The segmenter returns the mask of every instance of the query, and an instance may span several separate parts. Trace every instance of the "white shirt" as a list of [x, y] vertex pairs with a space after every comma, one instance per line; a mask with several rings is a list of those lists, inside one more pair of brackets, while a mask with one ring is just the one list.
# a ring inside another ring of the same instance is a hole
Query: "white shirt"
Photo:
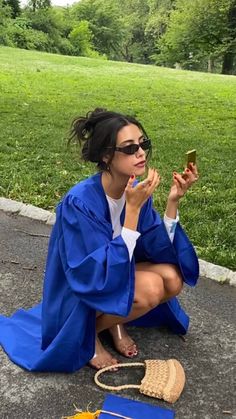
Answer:
[[[121, 226], [120, 221], [120, 216], [125, 204], [125, 192], [120, 199], [116, 199], [112, 198], [107, 195], [106, 196], [108, 202], [112, 224], [113, 232], [113, 238], [117, 237], [117, 236], [121, 235], [127, 247], [129, 253], [130, 261], [132, 258], [137, 239], [139, 238], [140, 234], [138, 231], [132, 230]], [[175, 231], [176, 225], [179, 220], [179, 216], [177, 215], [176, 219], [169, 218], [165, 214], [163, 220], [168, 234], [171, 242], [173, 242]]]

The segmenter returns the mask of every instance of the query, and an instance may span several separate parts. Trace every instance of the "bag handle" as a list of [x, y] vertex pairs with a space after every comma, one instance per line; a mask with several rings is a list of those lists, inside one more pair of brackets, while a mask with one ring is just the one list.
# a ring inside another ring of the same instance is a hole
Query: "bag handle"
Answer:
[[95, 383], [100, 387], [106, 390], [116, 390], [118, 391], [123, 389], [134, 388], [140, 388], [140, 385], [131, 384], [127, 384], [118, 386], [114, 386], [106, 385], [102, 383], [98, 380], [98, 377], [103, 373], [107, 371], [113, 370], [114, 368], [140, 366], [145, 366], [145, 363], [141, 362], [137, 362], [133, 363], [120, 363], [105, 367], [96, 372], [94, 379]]

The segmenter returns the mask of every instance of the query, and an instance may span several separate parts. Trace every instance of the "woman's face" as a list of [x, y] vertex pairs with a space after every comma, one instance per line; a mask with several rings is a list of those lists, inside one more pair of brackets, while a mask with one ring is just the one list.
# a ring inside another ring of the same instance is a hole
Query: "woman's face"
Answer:
[[[115, 151], [114, 156], [110, 165], [111, 172], [116, 174], [120, 176], [125, 175], [128, 177], [134, 174], [139, 177], [145, 173], [146, 159], [146, 153], [140, 146], [138, 150], [134, 154], [128, 155], [123, 152], [119, 151]], [[125, 126], [118, 131], [117, 137], [116, 146], [122, 148], [129, 145], [134, 144], [138, 144], [143, 142], [144, 136], [140, 129], [134, 124], [130, 124]]]

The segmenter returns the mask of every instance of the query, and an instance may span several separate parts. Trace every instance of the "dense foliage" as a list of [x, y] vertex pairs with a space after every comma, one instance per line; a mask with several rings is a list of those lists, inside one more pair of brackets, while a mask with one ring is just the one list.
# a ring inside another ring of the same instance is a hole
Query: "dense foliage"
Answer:
[[10, 46], [28, 49], [34, 49], [62, 54], [104, 58], [123, 61], [157, 65], [212, 72], [220, 72], [224, 74], [236, 74], [236, 0], [159, 0], [81, 0], [68, 7], [52, 7], [49, 0], [29, 0], [25, 7], [21, 9], [19, 0], [0, 0], [0, 44]]

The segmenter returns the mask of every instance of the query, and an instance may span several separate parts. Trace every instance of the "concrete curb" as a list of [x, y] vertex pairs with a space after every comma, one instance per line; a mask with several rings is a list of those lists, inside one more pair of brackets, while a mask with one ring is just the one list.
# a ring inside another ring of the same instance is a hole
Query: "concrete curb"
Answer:
[[24, 203], [1, 197], [0, 200], [0, 210], [11, 213], [16, 214], [44, 222], [47, 224], [52, 225], [55, 223], [56, 216], [52, 213], [51, 212], [29, 204], [24, 204]]
[[[0, 197], [0, 210], [3, 210], [5, 212], [16, 214], [27, 217], [44, 222], [49, 225], [53, 225], [56, 219], [55, 215], [49, 211], [27, 204], [2, 197]], [[207, 262], [203, 260], [199, 259], [200, 267], [200, 273], [201, 277], [205, 277], [211, 279], [220, 283], [226, 283], [232, 286], [236, 286], [236, 272], [232, 271], [227, 268]]]

